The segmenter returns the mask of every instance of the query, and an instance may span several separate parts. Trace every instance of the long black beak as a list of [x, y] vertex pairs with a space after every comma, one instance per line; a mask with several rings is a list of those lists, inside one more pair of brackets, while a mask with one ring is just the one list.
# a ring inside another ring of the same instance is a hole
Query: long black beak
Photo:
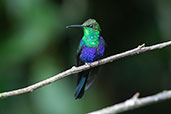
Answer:
[[66, 28], [77, 27], [81, 27], [81, 28], [85, 26], [82, 25], [68, 25], [70, 26], [66, 26]]

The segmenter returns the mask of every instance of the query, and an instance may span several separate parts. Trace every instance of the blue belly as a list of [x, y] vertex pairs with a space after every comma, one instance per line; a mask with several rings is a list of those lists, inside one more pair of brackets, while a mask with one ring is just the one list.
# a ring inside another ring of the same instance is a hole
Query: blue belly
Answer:
[[84, 44], [83, 43], [83, 48], [81, 52], [80, 57], [82, 61], [82, 62], [86, 63], [87, 61], [88, 63], [98, 60], [103, 56], [105, 48], [104, 47], [104, 42], [102, 37], [100, 37], [99, 40], [99, 46], [97, 47], [88, 47]]

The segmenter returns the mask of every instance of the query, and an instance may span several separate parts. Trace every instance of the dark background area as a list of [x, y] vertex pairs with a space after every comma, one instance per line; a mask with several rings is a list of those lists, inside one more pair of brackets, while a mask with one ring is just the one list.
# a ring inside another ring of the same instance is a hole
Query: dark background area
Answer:
[[[106, 46], [105, 57], [125, 51], [136, 47], [144, 43], [147, 45], [152, 45], [158, 43], [167, 41], [171, 39], [171, 1], [167, 0], [128, 0], [115, 1], [97, 0], [1, 0], [0, 3], [0, 92], [8, 91], [28, 86], [35, 83], [53, 76], [70, 68], [74, 65], [76, 65], [76, 51], [80, 40], [83, 34], [82, 29], [66, 29], [64, 26], [74, 24], [81, 24], [87, 19], [92, 18], [96, 19], [100, 24], [102, 31], [102, 35], [106, 42]], [[166, 90], [171, 89], [171, 48], [169, 47], [162, 49], [144, 53], [139, 55], [124, 58], [102, 66], [100, 71], [92, 87], [86, 92], [84, 97], [80, 100], [75, 100], [73, 96], [76, 86], [76, 75], [67, 77], [49, 85], [41, 88], [31, 93], [11, 97], [0, 100], [0, 114], [82, 114], [106, 107], [123, 101], [133, 96], [136, 92], [140, 92], [140, 97], [151, 95]], [[152, 114], [171, 113], [170, 107], [171, 101], [167, 101], [123, 113], [124, 114]]]

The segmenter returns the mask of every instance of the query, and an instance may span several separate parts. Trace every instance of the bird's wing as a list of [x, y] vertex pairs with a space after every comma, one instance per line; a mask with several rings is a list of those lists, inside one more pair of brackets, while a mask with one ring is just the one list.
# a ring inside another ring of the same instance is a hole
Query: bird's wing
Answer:
[[88, 77], [87, 82], [85, 87], [85, 91], [86, 90], [91, 86], [94, 81], [97, 74], [99, 70], [99, 67], [96, 67], [91, 69], [90, 68]]
[[80, 42], [80, 44], [77, 51], [77, 66], [79, 66], [83, 64], [83, 63], [80, 58], [80, 55], [83, 48], [83, 45], [84, 43], [82, 39]]
[[[81, 59], [80, 56], [81, 52], [83, 48], [83, 44], [84, 44], [83, 40], [81, 39], [77, 52], [77, 66], [79, 66], [84, 64]], [[78, 75], [77, 85], [78, 85], [81, 79], [82, 74], [81, 71]]]

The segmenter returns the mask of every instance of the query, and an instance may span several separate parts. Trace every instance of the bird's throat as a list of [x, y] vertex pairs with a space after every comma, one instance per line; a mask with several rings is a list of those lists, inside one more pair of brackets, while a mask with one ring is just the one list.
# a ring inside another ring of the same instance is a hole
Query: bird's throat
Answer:
[[100, 35], [99, 34], [100, 32], [99, 31], [95, 31], [86, 29], [84, 29], [84, 33], [83, 40], [86, 46], [89, 47], [98, 47], [99, 43], [99, 39]]

